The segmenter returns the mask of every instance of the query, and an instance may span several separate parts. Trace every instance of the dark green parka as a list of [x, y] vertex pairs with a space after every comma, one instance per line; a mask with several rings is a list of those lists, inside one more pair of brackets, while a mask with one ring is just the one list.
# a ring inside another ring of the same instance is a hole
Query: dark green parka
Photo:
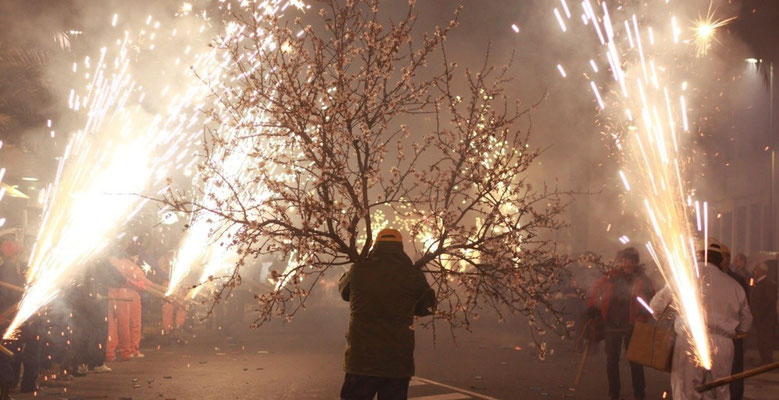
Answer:
[[422, 271], [414, 266], [410, 259], [404, 252], [401, 242], [376, 242], [367, 261], [355, 264], [342, 276], [339, 287], [342, 298], [350, 303], [350, 318], [345, 355], [345, 372], [358, 375], [399, 378], [407, 378], [414, 375], [414, 344], [413, 317], [433, 314], [436, 298]]

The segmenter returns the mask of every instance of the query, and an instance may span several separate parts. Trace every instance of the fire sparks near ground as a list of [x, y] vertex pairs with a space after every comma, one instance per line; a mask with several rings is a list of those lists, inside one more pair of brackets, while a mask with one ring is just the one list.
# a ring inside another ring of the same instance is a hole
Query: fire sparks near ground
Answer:
[[[106, 246], [119, 226], [136, 211], [141, 199], [125, 193], [142, 191], [148, 183], [149, 175], [136, 174], [134, 169], [128, 169], [126, 165], [135, 164], [148, 173], [156, 167], [146, 151], [146, 141], [129, 134], [128, 129], [132, 123], [125, 107], [135, 93], [135, 86], [128, 71], [126, 58], [120, 58], [112, 69], [106, 62], [106, 51], [104, 48], [92, 74], [94, 78], [84, 99], [76, 97], [71, 104], [75, 110], [82, 108], [89, 110], [86, 125], [72, 139], [61, 161], [54, 186], [47, 201], [41, 230], [30, 260], [29, 288], [20, 305], [18, 313], [5, 334], [6, 338], [13, 334], [17, 327], [56, 296], [61, 279], [70, 268], [83, 263]], [[98, 134], [110, 131], [117, 134], [112, 140], [106, 140]], [[126, 54], [126, 40], [119, 49], [119, 54]]]
[[[731, 20], [715, 20], [710, 9], [706, 19], [698, 22], [694, 43], [698, 51], [691, 52], [688, 45], [679, 39], [679, 30], [673, 4], [638, 6], [633, 10], [621, 5], [612, 15], [607, 2], [600, 2], [601, 10], [596, 11], [589, 0], [582, 2], [582, 10], [586, 17], [585, 25], [591, 24], [602, 46], [598, 57], [608, 62], [612, 83], [590, 80], [590, 87], [602, 112], [601, 118], [609, 121], [609, 133], [615, 134], [624, 164], [619, 176], [625, 188], [643, 209], [652, 239], [646, 246], [673, 292], [677, 306], [693, 345], [697, 362], [706, 369], [711, 369], [711, 351], [706, 324], [706, 317], [701, 303], [696, 252], [693, 242], [696, 234], [689, 221], [694, 212], [686, 200], [689, 190], [684, 172], [686, 144], [691, 138], [687, 114], [687, 84], [684, 80], [686, 72], [678, 67], [673, 57], [682, 58], [705, 54], [714, 38], [715, 30]], [[668, 26], [642, 26], [639, 21], [648, 20], [643, 13], [667, 14]], [[697, 216], [706, 221], [699, 229], [706, 236], [707, 219], [698, 206]], [[588, 60], [581, 68], [596, 70], [594, 60]], [[625, 23], [611, 23], [620, 19]]]
[[[115, 2], [30, 0], [0, 3], [0, 291], [5, 328], [0, 365], [20, 376], [19, 389], [0, 381], [0, 400], [9, 392], [32, 397], [239, 398], [330, 398], [344, 371], [320, 366], [352, 361], [400, 359], [409, 377], [412, 358], [428, 377], [410, 377], [409, 397], [515, 398], [517, 393], [560, 398], [615, 397], [613, 367], [625, 368], [625, 349], [607, 345], [608, 366], [600, 365], [597, 342], [617, 339], [613, 326], [634, 327], [630, 361], [639, 352], [673, 357], [672, 375], [651, 373], [633, 397], [668, 397], [669, 382], [678, 398], [719, 380], [731, 370], [730, 337], [765, 336], [766, 309], [713, 267], [725, 268], [716, 253], [732, 252], [733, 268], [753, 286], [750, 294], [772, 291], [778, 239], [775, 230], [777, 189], [772, 135], [775, 119], [773, 67], [779, 50], [779, 28], [760, 0], [593, 0], [437, 2], [361, 0], [195, 0]], [[673, 328], [673, 348], [639, 340], [654, 317], [657, 328]], [[744, 392], [748, 398], [766, 398], [762, 379]], [[473, 389], [474, 374], [495, 384]]]
[[[208, 174], [195, 176], [195, 187], [202, 186], [202, 192], [197, 200], [199, 209], [192, 213], [188, 229], [177, 250], [172, 266], [167, 295], [173, 294], [180, 286], [193, 267], [198, 275], [197, 286], [188, 294], [193, 298], [218, 272], [230, 276], [231, 264], [236, 258], [228, 243], [239, 227], [231, 221], [229, 215], [218, 215], [217, 210], [237, 210], [250, 199], [256, 203], [261, 203], [263, 197], [269, 193], [263, 188], [255, 169], [251, 168], [249, 154], [271, 148], [260, 143], [252, 129], [263, 125], [263, 115], [259, 113], [250, 113], [234, 123], [215, 127], [213, 133], [213, 148], [209, 159]], [[216, 65], [210, 65], [213, 70], [210, 74], [214, 79], [210, 80], [212, 89], [222, 87], [220, 81], [230, 66], [230, 53], [223, 50], [232, 44], [248, 40], [258, 40], [253, 36], [246, 33], [246, 26], [231, 24], [226, 27], [224, 36], [219, 39], [220, 45], [209, 54], [209, 58], [217, 57], [223, 60]], [[298, 8], [303, 7], [303, 3], [278, 0], [263, 1], [258, 9], [270, 17], [283, 12], [291, 6]], [[219, 115], [211, 118], [222, 121], [230, 120], [229, 110], [220, 105], [232, 101], [233, 92], [225, 89], [216, 100], [214, 111]], [[278, 45], [270, 35], [261, 37], [262, 47], [241, 56], [261, 63], [262, 56], [257, 50]], [[246, 2], [247, 10], [258, 5]], [[230, 185], [236, 181], [240, 181], [240, 185]]]
[[[155, 50], [157, 38], [162, 36], [159, 22], [148, 16], [138, 34], [124, 29], [113, 45], [102, 47], [96, 61], [87, 56], [81, 65], [73, 64], [74, 82], [83, 82], [83, 87], [77, 86], [71, 90], [68, 104], [73, 112], [84, 117], [85, 123], [72, 137], [60, 161], [55, 181], [46, 194], [43, 219], [29, 262], [28, 287], [16, 315], [3, 337], [11, 337], [20, 325], [56, 297], [61, 286], [73, 273], [82, 268], [118, 238], [123, 227], [148, 201], [142, 194], [163, 190], [168, 173], [173, 170], [184, 170], [190, 167], [191, 147], [198, 137], [199, 128], [191, 129], [197, 119], [195, 90], [204, 91], [195, 85], [176, 95], [168, 96], [168, 85], [157, 92], [151, 92], [136, 81], [133, 71], [139, 53]], [[168, 103], [166, 114], [148, 115], [143, 107], [150, 98]], [[112, 26], [122, 21], [118, 15], [113, 15]], [[168, 37], [175, 37], [175, 30]]]
[[[181, 34], [192, 35], [196, 32], [178, 32], [175, 27], [166, 30], [151, 14], [142, 21], [124, 21], [118, 12], [111, 17], [110, 26], [123, 28], [121, 37], [112, 44], [102, 48], [96, 62], [90, 57], [84, 58], [83, 65], [73, 64], [72, 72], [76, 82], [84, 81], [84, 95], [80, 86], [71, 90], [68, 103], [72, 111], [85, 117], [84, 127], [75, 133], [61, 160], [54, 184], [46, 193], [44, 217], [31, 257], [27, 291], [5, 336], [10, 338], [20, 325], [57, 296], [60, 287], [69, 275], [89, 262], [120, 236], [122, 228], [148, 201], [143, 195], [161, 193], [167, 189], [166, 179], [172, 171], [190, 172], [198, 158], [191, 157], [202, 134], [202, 126], [208, 122], [200, 110], [230, 61], [229, 57], [217, 58], [216, 51], [203, 45], [205, 51], [198, 52], [185, 45], [173, 65], [165, 67], [191, 81], [176, 92], [171, 92], [172, 81], [153, 92], [136, 81], [133, 70], [139, 64], [139, 54], [153, 51], [159, 47], [172, 47]], [[199, 223], [194, 226], [189, 235], [198, 239], [183, 242], [171, 272], [170, 296], [196, 260], [203, 257], [211, 236], [215, 233], [210, 224]], [[300, 2], [265, 1], [260, 4], [243, 4], [274, 13]], [[144, 106], [153, 100], [167, 104], [164, 112], [149, 116]], [[221, 41], [232, 40], [239, 32], [229, 24]], [[207, 278], [214, 270], [215, 262], [209, 261], [202, 273]], [[189, 15], [193, 6], [187, 2], [181, 9], [181, 16]], [[229, 164], [234, 174], [245, 166]], [[203, 33], [206, 24], [202, 23], [196, 33]]]

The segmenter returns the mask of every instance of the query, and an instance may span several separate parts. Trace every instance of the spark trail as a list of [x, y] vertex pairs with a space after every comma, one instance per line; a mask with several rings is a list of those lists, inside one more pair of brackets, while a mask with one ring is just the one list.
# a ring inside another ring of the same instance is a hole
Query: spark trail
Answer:
[[[256, 41], [263, 44], [258, 48], [250, 45], [238, 47], [248, 50], [239, 57], [262, 63], [262, 49], [279, 45], [271, 35], [257, 37], [242, 24], [232, 23], [226, 26], [224, 35], [217, 40], [218, 44], [208, 57], [220, 59], [216, 73], [210, 74], [216, 78], [210, 81], [210, 85], [219, 95], [210, 106], [215, 115], [214, 120], [231, 122], [213, 126], [213, 141], [205, 173], [195, 178], [195, 185], [201, 187], [201, 192], [196, 201], [198, 205], [191, 215], [189, 227], [176, 252], [172, 265], [167, 295], [175, 293], [189, 274], [193, 272], [197, 275], [197, 287], [188, 293], [193, 298], [217, 273], [228, 273], [231, 260], [239, 259], [227, 242], [235, 236], [240, 226], [232, 221], [229, 214], [235, 212], [242, 212], [245, 219], [256, 217], [258, 213], [242, 209], [242, 205], [248, 203], [259, 204], [271, 193], [264, 188], [256, 170], [250, 165], [254, 158], [250, 154], [259, 151], [269, 151], [273, 147], [258, 142], [258, 137], [252, 129], [263, 125], [265, 117], [262, 113], [250, 112], [236, 118], [224, 104], [230, 104], [236, 94], [229, 88], [230, 82], [219, 82], [220, 77], [231, 75], [226, 71], [231, 67], [232, 55], [224, 50], [234, 44], [246, 41]], [[305, 6], [299, 1], [277, 0], [241, 2], [239, 12], [260, 12], [267, 16], [280, 15], [291, 7], [300, 9]], [[265, 166], [272, 170], [274, 166]]]
[[[644, 4], [615, 6], [612, 11], [607, 1], [594, 3], [588, 0], [581, 1], [582, 23], [590, 29], [600, 44], [598, 53], [582, 63], [582, 71], [587, 71], [589, 91], [593, 93], [604, 120], [608, 121], [609, 131], [617, 140], [624, 166], [619, 175], [628, 193], [641, 204], [651, 239], [647, 247], [673, 293], [675, 302], [682, 318], [698, 363], [706, 369], [711, 369], [711, 351], [706, 324], [706, 317], [701, 301], [696, 253], [694, 239], [697, 235], [690, 218], [695, 214], [684, 173], [685, 145], [691, 136], [687, 113], [689, 89], [684, 77], [690, 75], [683, 60], [690, 60], [700, 55], [700, 37], [684, 38], [679, 27], [674, 5], [671, 1], [655, 1]], [[717, 21], [707, 18], [705, 36], [708, 41], [713, 37], [715, 29], [729, 20]], [[706, 236], [707, 219], [698, 206], [697, 216], [706, 222], [697, 228]], [[575, 19], [570, 19], [564, 32], [570, 32]], [[663, 22], [653, 25], [660, 14]], [[550, 23], [560, 19], [557, 12]], [[700, 34], [700, 22], [696, 31]]]
[[[154, 51], [158, 38], [174, 40], [177, 31], [162, 32], [159, 22], [148, 16], [138, 30], [125, 29], [111, 45], [102, 47], [96, 60], [86, 56], [83, 63], [73, 63], [71, 79], [78, 84], [70, 92], [68, 103], [73, 113], [83, 118], [83, 125], [73, 134], [59, 163], [55, 179], [46, 192], [42, 222], [30, 258], [27, 288], [14, 318], [4, 334], [5, 338], [12, 337], [19, 326], [58, 295], [60, 288], [81, 268], [116, 240], [125, 224], [137, 214], [148, 201], [141, 195], [164, 190], [169, 172], [173, 170], [185, 170], [191, 167], [192, 147], [197, 141], [199, 129], [193, 129], [197, 121], [198, 92], [207, 93], [194, 83], [180, 93], [168, 95], [168, 85], [155, 92], [144, 88], [133, 73], [140, 57]], [[149, 115], [146, 105], [151, 99], [166, 104], [165, 112]], [[110, 24], [115, 27], [120, 17], [114, 14]], [[192, 64], [196, 66], [205, 60], [197, 59]], [[180, 71], [186, 71], [186, 67], [173, 67]]]

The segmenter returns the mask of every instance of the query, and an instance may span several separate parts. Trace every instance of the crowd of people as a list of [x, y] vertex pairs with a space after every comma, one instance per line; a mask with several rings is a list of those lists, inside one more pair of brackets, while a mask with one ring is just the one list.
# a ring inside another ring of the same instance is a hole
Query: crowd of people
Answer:
[[[41, 385], [64, 385], [63, 381], [91, 373], [110, 373], [110, 363], [141, 358], [142, 324], [144, 313], [154, 309], [159, 315], [159, 334], [169, 337], [187, 324], [188, 308], [182, 296], [165, 296], [173, 254], [170, 249], [151, 256], [139, 242], [132, 242], [85, 266], [62, 290], [58, 299], [22, 325], [13, 339], [2, 341], [0, 360], [0, 400], [8, 399], [10, 391], [33, 392]], [[369, 392], [406, 393], [409, 379], [414, 373], [413, 353], [414, 345], [413, 331], [408, 330], [414, 316], [430, 315], [436, 304], [435, 296], [421, 271], [415, 269], [402, 247], [402, 237], [399, 231], [387, 229], [379, 233], [366, 266], [356, 264], [341, 279], [339, 290], [342, 298], [350, 303], [351, 314], [345, 362], [346, 376], [340, 397], [357, 399]], [[674, 328], [676, 335], [670, 381], [673, 399], [741, 399], [744, 393], [743, 380], [702, 393], [695, 390], [698, 385], [744, 370], [745, 341], [756, 344], [760, 364], [773, 362], [774, 335], [777, 319], [777, 283], [770, 277], [768, 260], [759, 260], [748, 265], [746, 256], [738, 254], [731, 258], [731, 251], [723, 244], [713, 241], [699, 255], [701, 296], [712, 349], [712, 369], [706, 370], [695, 360], [682, 318], [675, 318]], [[614, 269], [606, 273], [592, 285], [586, 314], [590, 322], [584, 326], [600, 331], [589, 338], [604, 341], [609, 399], [619, 399], [621, 390], [619, 367], [621, 356], [629, 347], [636, 324], [648, 322], [674, 312], [673, 294], [668, 286], [661, 288], [648, 277], [637, 249], [629, 246], [618, 253]], [[0, 328], [4, 332], [22, 296], [26, 280], [25, 247], [12, 235], [0, 236], [0, 312]], [[630, 363], [633, 396], [637, 400], [645, 399], [646, 386], [643, 366]]]
[[[604, 340], [607, 366], [608, 395], [610, 399], [619, 399], [621, 387], [619, 372], [619, 362], [623, 346], [627, 351], [637, 322], [648, 322], [668, 315], [670, 309], [676, 338], [673, 348], [670, 382], [673, 399], [729, 399], [740, 400], [744, 394], [744, 382], [740, 380], [700, 393], [695, 390], [699, 385], [743, 371], [745, 340], [755, 341], [759, 356], [759, 364], [773, 363], [774, 333], [777, 322], [777, 283], [768, 276], [769, 266], [765, 260], [754, 262], [751, 269], [747, 268], [747, 256], [737, 253], [731, 262], [731, 252], [727, 246], [712, 240], [697, 256], [700, 267], [699, 274], [702, 306], [706, 316], [706, 327], [712, 349], [711, 369], [707, 370], [691, 355], [695, 354], [682, 319], [674, 308], [672, 291], [667, 285], [656, 292], [641, 263], [638, 250], [630, 246], [617, 254], [616, 268], [603, 275], [592, 287], [588, 301], [588, 326], [597, 327], [599, 332], [589, 334], [591, 340]], [[633, 395], [636, 400], [645, 399], [644, 366], [630, 362]]]
[[[184, 327], [187, 321], [187, 307], [175, 297], [164, 298], [170, 260], [169, 252], [158, 258], [146, 255], [140, 244], [132, 243], [86, 266], [76, 276], [72, 276], [56, 300], [21, 326], [12, 340], [3, 340], [1, 349], [6, 355], [0, 355], [0, 400], [8, 399], [10, 391], [35, 392], [40, 385], [65, 386], [72, 377], [80, 377], [92, 373], [111, 373], [110, 362], [127, 361], [145, 357], [141, 351], [142, 325], [145, 311], [162, 315], [158, 333], [167, 337]], [[21, 298], [26, 279], [25, 250], [12, 233], [0, 238], [0, 310], [5, 310], [0, 317], [0, 330], [5, 332]]]

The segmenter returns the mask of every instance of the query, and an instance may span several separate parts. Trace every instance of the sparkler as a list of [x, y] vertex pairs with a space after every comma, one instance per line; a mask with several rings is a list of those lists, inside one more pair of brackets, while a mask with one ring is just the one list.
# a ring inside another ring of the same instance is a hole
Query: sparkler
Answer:
[[[262, 146], [257, 142], [259, 136], [250, 131], [254, 127], [263, 126], [264, 114], [248, 113], [237, 121], [216, 128], [216, 143], [212, 152], [209, 168], [216, 173], [206, 178], [199, 201], [201, 209], [190, 217], [190, 227], [182, 240], [172, 263], [170, 280], [166, 295], [174, 293], [194, 266], [199, 267], [198, 286], [188, 294], [194, 298], [203, 286], [216, 274], [227, 269], [231, 261], [239, 257], [225, 244], [213, 245], [220, 239], [229, 239], [238, 232], [239, 226], [223, 216], [217, 215], [210, 210], [236, 210], [250, 199], [254, 204], [261, 203], [270, 193], [264, 188], [249, 164], [252, 160], [250, 153], [264, 150], [271, 151], [272, 146]], [[226, 27], [225, 35], [219, 40], [222, 44], [210, 53], [209, 59], [221, 54], [224, 60], [214, 67], [212, 87], [222, 87], [218, 79], [225, 75], [231, 64], [230, 53], [218, 50], [227, 47], [229, 43], [239, 43], [244, 40], [255, 40], [252, 34], [244, 34], [245, 26], [231, 24]], [[305, 6], [299, 1], [272, 0], [242, 4], [247, 10], [256, 9], [268, 16], [281, 13], [291, 5], [299, 9]], [[270, 35], [264, 35], [260, 41], [264, 45], [258, 49], [248, 45], [243, 48], [254, 50], [241, 56], [262, 62], [259, 52], [266, 47], [278, 45]], [[220, 103], [218, 98], [214, 105], [217, 112], [222, 114], [218, 119], [222, 121], [231, 120], [228, 109], [219, 109]], [[233, 95], [228, 89], [220, 94], [228, 98]], [[272, 171], [275, 166], [268, 166]], [[199, 176], [195, 179], [204, 179]]]
[[[23, 298], [16, 316], [5, 334], [5, 338], [9, 337], [21, 323], [56, 296], [61, 278], [69, 267], [83, 262], [106, 246], [108, 237], [137, 207], [138, 199], [127, 196], [109, 196], [108, 193], [123, 193], [145, 189], [146, 178], [129, 172], [127, 166], [137, 162], [144, 164], [142, 168], [148, 168], [151, 161], [145, 153], [145, 144], [130, 139], [123, 144], [119, 140], [100, 142], [97, 133], [111, 131], [127, 134], [126, 125], [132, 123], [124, 108], [129, 98], [135, 91], [135, 86], [128, 72], [126, 59], [112, 72], [106, 64], [106, 52], [104, 48], [101, 54], [90, 89], [84, 100], [84, 107], [91, 110], [84, 128], [75, 134], [60, 162], [51, 197], [46, 203], [41, 230], [37, 238], [30, 261], [29, 289]], [[121, 49], [126, 50], [126, 40]], [[127, 158], [138, 155], [139, 159]]]
[[[682, 93], [674, 94], [674, 82], [679, 80], [683, 71], [673, 68], [676, 60], [662, 57], [672, 51], [679, 52], [678, 57], [690, 56], [685, 43], [679, 41], [680, 32], [670, 4], [653, 6], [652, 12], [655, 16], [661, 7], [667, 8], [669, 23], [667, 28], [641, 26], [638, 21], [645, 20], [623, 6], [617, 10], [623, 23], [611, 25], [618, 15], [610, 15], [607, 2], [600, 2], [601, 10], [597, 13], [589, 0], [583, 0], [582, 5], [585, 26], [591, 23], [600, 42], [611, 73], [613, 90], [607, 84], [590, 81], [589, 85], [600, 108], [611, 121], [621, 121], [611, 126], [625, 161], [625, 169], [618, 172], [625, 188], [640, 199], [650, 228], [651, 240], [646, 246], [671, 289], [693, 349], [695, 359], [704, 368], [711, 369], [711, 351], [706, 324], [706, 317], [701, 303], [698, 270], [693, 242], [694, 230], [688, 219], [693, 214], [692, 203], [684, 201], [687, 191], [681, 168], [683, 135], [689, 135], [686, 98]], [[710, 8], [707, 18], [699, 23], [695, 43], [699, 56], [702, 43], [707, 50], [716, 30], [731, 20], [715, 20]], [[699, 231], [707, 229], [708, 223], [706, 202], [701, 213], [700, 203], [696, 201]], [[595, 60], [589, 59], [582, 67], [597, 71]], [[681, 86], [682, 92], [688, 88], [685, 81]], [[645, 300], [638, 299], [645, 308]]]
[[[171, 79], [157, 94], [145, 91], [132, 74], [133, 61], [129, 53], [144, 48], [152, 52], [156, 46], [155, 40], [164, 36], [151, 15], [146, 18], [137, 43], [133, 41], [128, 28], [115, 47], [102, 47], [96, 64], [89, 56], [84, 59], [86, 94], [79, 95], [80, 90], [72, 89], [67, 103], [72, 110], [85, 116], [86, 121], [82, 129], [74, 134], [60, 162], [54, 183], [45, 192], [43, 221], [29, 262], [30, 270], [26, 291], [16, 315], [3, 337], [10, 338], [20, 325], [57, 296], [59, 289], [75, 269], [81, 267], [113, 241], [122, 228], [147, 202], [140, 194], [151, 188], [159, 193], [167, 189], [163, 181], [171, 169], [188, 170], [195, 160], [189, 158], [206, 122], [198, 111], [214, 87], [203, 85], [201, 81], [217, 82], [231, 60], [226, 56], [218, 60], [212, 50], [191, 54], [191, 46], [182, 46], [184, 52], [176, 61]], [[151, 96], [167, 105], [164, 112], [149, 118], [144, 113], [144, 99]], [[299, 2], [263, 1], [256, 5], [269, 12], [276, 12]], [[169, 90], [177, 78], [182, 71], [192, 83], [181, 85], [182, 91], [171, 94]], [[196, 259], [204, 247], [191, 245], [178, 253], [190, 259]], [[207, 227], [195, 228], [197, 238], [207, 238], [211, 233]], [[119, 14], [113, 14], [111, 26], [116, 27], [121, 20]], [[172, 42], [178, 35], [174, 28], [166, 37]], [[180, 13], [186, 16], [192, 9], [186, 3]], [[78, 74], [78, 65], [74, 63], [71, 72]], [[173, 274], [183, 275], [181, 269], [172, 269]], [[191, 73], [190, 68], [198, 71], [198, 80]], [[182, 58], [193, 62], [179, 65]], [[180, 261], [176, 265], [188, 264]]]
[[[250, 185], [254, 177], [247, 165], [251, 160], [249, 153], [254, 147], [254, 139], [239, 139], [236, 134], [245, 133], [240, 130], [228, 130], [229, 142], [239, 144], [227, 150], [226, 146], [218, 146], [216, 150], [218, 154], [216, 158], [218, 174], [207, 181], [201, 201], [204, 210], [193, 215], [190, 221], [190, 227], [182, 241], [172, 264], [170, 281], [166, 295], [172, 295], [198, 260], [202, 258], [198, 287], [190, 293], [193, 298], [201, 288], [213, 275], [225, 269], [233, 255], [226, 245], [214, 245], [215, 239], [230, 238], [237, 233], [238, 226], [227, 219], [213, 214], [207, 210], [216, 208], [220, 204], [230, 204], [247, 201], [249, 197], [256, 201], [269, 193], [257, 185]], [[224, 184], [224, 180], [231, 182], [241, 182], [242, 191], [235, 193], [229, 185]]]
[[[108, 246], [117, 237], [123, 226], [148, 202], [140, 195], [151, 188], [159, 189], [169, 170], [183, 168], [190, 146], [196, 141], [198, 130], [192, 130], [196, 106], [198, 85], [192, 84], [179, 96], [166, 97], [166, 89], [159, 93], [148, 93], [137, 83], [132, 72], [134, 64], [130, 51], [153, 50], [160, 23], [156, 23], [148, 30], [141, 30], [137, 42], [127, 29], [113, 47], [102, 47], [96, 63], [88, 56], [84, 61], [85, 74], [81, 75], [76, 64], [72, 69], [77, 81], [80, 76], [86, 77], [86, 93], [80, 95], [81, 88], [71, 90], [69, 100], [70, 109], [86, 118], [83, 127], [73, 134], [60, 161], [54, 182], [45, 192], [43, 220], [30, 257], [27, 290], [20, 303], [18, 311], [3, 338], [11, 338], [20, 325], [57, 296], [60, 288], [70, 276]], [[168, 98], [166, 113], [149, 117], [142, 106], [147, 95]], [[111, 20], [111, 26], [116, 26], [120, 18], [117, 13]]]

